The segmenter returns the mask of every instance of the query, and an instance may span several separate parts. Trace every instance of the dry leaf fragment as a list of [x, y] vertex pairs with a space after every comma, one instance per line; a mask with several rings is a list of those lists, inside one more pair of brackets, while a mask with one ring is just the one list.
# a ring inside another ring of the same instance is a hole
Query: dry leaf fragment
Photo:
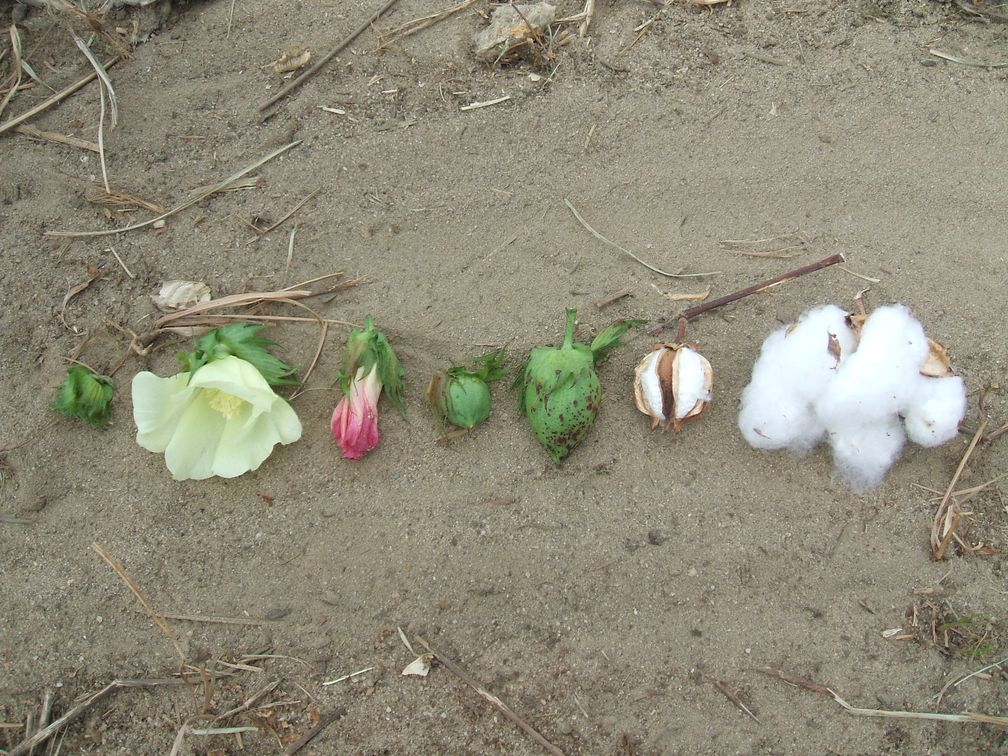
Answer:
[[834, 368], [838, 366], [841, 360], [842, 354], [841, 346], [838, 338], [836, 334], [829, 332], [828, 335], [828, 342], [827, 349], [830, 354], [835, 360]]
[[150, 295], [155, 305], [164, 312], [181, 309], [203, 302], [211, 300], [211, 291], [208, 285], [202, 282], [172, 280], [163, 283], [158, 294]]
[[424, 654], [419, 656], [404, 669], [401, 674], [403, 676], [415, 676], [426, 677], [430, 670], [431, 662], [433, 658], [433, 654]]
[[938, 342], [928, 338], [929, 354], [920, 368], [920, 373], [925, 376], [934, 377], [944, 377], [953, 375], [954, 373], [951, 367], [950, 359], [944, 346]]
[[282, 74], [292, 72], [301, 68], [309, 63], [311, 59], [311, 55], [310, 50], [300, 48], [299, 46], [295, 46], [286, 52], [278, 59], [271, 64], [274, 72]]

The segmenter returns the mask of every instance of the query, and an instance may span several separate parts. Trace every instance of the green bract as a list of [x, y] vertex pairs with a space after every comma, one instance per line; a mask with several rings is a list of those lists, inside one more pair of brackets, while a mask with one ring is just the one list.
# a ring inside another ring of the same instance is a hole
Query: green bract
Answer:
[[484, 421], [489, 415], [491, 408], [491, 395], [488, 383], [501, 379], [506, 371], [503, 365], [506, 349], [502, 347], [499, 351], [486, 354], [475, 360], [481, 366], [473, 371], [462, 364], [434, 374], [426, 391], [426, 396], [439, 420], [469, 430]]
[[269, 347], [275, 343], [257, 334], [266, 326], [260, 324], [253, 324], [238, 322], [211, 331], [200, 338], [193, 352], [179, 354], [179, 359], [185, 366], [190, 376], [194, 375], [202, 366], [225, 357], [234, 356], [252, 365], [262, 376], [270, 386], [287, 385], [296, 383], [296, 370], [266, 350]]
[[79, 418], [96, 427], [102, 427], [108, 423], [111, 412], [111, 402], [115, 389], [111, 379], [103, 375], [99, 375], [82, 365], [73, 365], [68, 368], [66, 377], [58, 390], [56, 399], [51, 406], [51, 409], [65, 416]]
[[405, 408], [403, 403], [404, 371], [385, 334], [375, 329], [372, 316], [365, 315], [365, 327], [352, 329], [347, 339], [343, 368], [340, 378], [345, 396], [349, 396], [350, 381], [357, 375], [367, 376], [376, 365], [377, 375], [382, 389], [393, 402], [401, 414], [405, 415]]
[[622, 336], [631, 328], [645, 322], [638, 320], [618, 321], [601, 332], [589, 345], [573, 340], [575, 326], [576, 310], [566, 309], [566, 326], [564, 342], [561, 347], [540, 347], [533, 349], [515, 383], [519, 393], [519, 410], [526, 415], [535, 436], [557, 465], [585, 438], [596, 419], [602, 392], [594, 366], [620, 344]]

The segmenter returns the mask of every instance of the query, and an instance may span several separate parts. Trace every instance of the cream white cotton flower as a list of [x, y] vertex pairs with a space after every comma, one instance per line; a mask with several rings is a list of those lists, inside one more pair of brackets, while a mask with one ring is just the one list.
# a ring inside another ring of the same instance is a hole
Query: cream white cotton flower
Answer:
[[226, 356], [203, 365], [192, 374], [184, 372], [165, 379], [147, 371], [137, 374], [132, 381], [132, 397], [138, 444], [149, 451], [164, 454], [167, 467], [176, 480], [205, 479], [215, 475], [229, 479], [258, 468], [277, 443], [288, 444], [300, 439], [302, 428], [297, 415], [287, 402], [276, 394], [256, 367], [244, 360], [234, 356]]

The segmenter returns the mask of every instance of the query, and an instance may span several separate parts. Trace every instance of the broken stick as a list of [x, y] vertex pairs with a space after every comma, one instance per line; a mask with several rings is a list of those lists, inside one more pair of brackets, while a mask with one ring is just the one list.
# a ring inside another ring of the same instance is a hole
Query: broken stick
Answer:
[[489, 692], [462, 668], [453, 661], [432, 647], [424, 638], [418, 636], [414, 639], [423, 646], [453, 674], [471, 687], [475, 692], [520, 729], [546, 751], [554, 756], [564, 756], [564, 752], [545, 738], [509, 707], [498, 698]]

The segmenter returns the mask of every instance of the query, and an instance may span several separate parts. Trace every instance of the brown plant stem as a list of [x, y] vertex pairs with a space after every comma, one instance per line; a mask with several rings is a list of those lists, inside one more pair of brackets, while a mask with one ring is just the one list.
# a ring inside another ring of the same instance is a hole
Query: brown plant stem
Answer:
[[[677, 337], [677, 341], [682, 341], [685, 336], [685, 330], [687, 321], [707, 312], [765, 290], [776, 285], [845, 261], [843, 254], [836, 254], [818, 261], [792, 270], [767, 280], [683, 310], [679, 313], [678, 320], [679, 331]], [[669, 325], [669, 321], [662, 321], [649, 331], [649, 335], [656, 335]]]
[[335, 47], [326, 54], [307, 70], [283, 87], [275, 94], [259, 106], [260, 113], [269, 108], [315, 75], [334, 57], [350, 44], [361, 34], [369, 28], [397, 2], [397, 0], [388, 0], [377, 11], [360, 24]]

